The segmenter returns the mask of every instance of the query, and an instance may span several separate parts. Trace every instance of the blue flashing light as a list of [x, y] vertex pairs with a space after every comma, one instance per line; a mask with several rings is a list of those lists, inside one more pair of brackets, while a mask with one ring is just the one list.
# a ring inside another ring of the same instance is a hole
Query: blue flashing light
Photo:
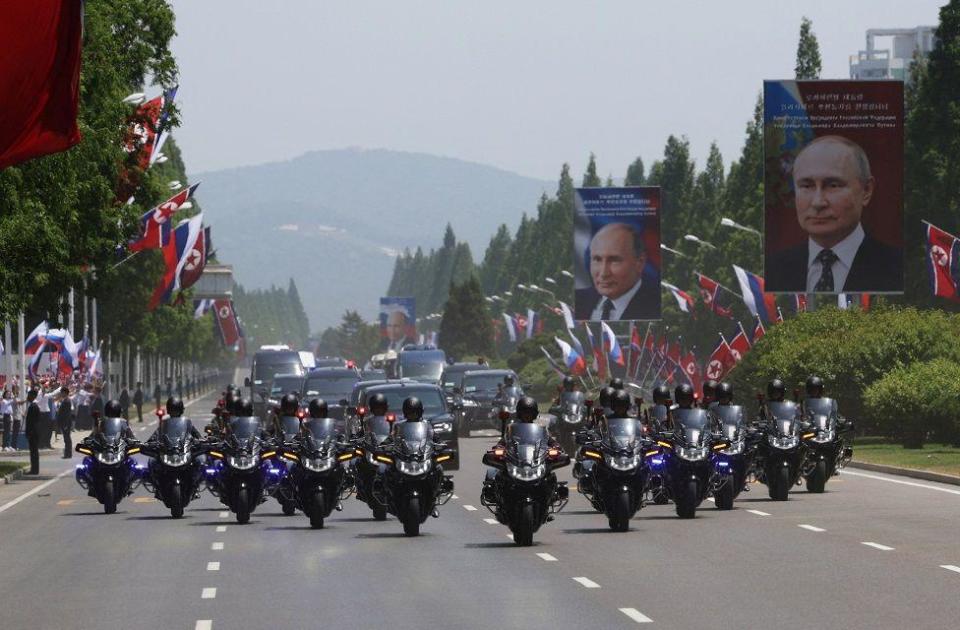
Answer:
[[650, 459], [651, 467], [655, 468], [659, 468], [663, 466], [664, 460], [662, 456], [657, 456]]
[[718, 461], [717, 464], [718, 467], [728, 468], [730, 465], [730, 463], [726, 461]]

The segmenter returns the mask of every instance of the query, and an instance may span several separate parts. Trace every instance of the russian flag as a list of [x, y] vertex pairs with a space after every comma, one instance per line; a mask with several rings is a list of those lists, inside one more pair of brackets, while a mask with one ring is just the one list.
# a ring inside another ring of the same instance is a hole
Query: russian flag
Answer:
[[625, 361], [623, 353], [613, 331], [605, 321], [601, 321], [601, 327], [604, 350], [608, 355], [611, 361], [621, 366], [625, 366]]
[[661, 285], [669, 290], [678, 304], [679, 309], [686, 313], [691, 313], [694, 305], [694, 300], [688, 293], [669, 283], [661, 281]]
[[24, 346], [25, 354], [36, 354], [43, 349], [45, 342], [45, 337], [49, 329], [48, 321], [42, 321], [30, 334], [26, 340]]
[[505, 324], [508, 335], [510, 341], [515, 343], [517, 340], [517, 333], [513, 318], [507, 313], [502, 314]]
[[583, 356], [579, 353], [568, 343], [560, 339], [555, 337], [555, 340], [562, 352], [565, 365], [569, 372], [574, 375], [580, 375], [586, 372], [586, 362]]
[[560, 300], [559, 304], [564, 319], [565, 325], [569, 330], [575, 327], [575, 322], [573, 317], [573, 313], [570, 306]]
[[148, 306], [148, 310], [154, 310], [159, 304], [168, 302], [173, 292], [180, 288], [180, 275], [188, 259], [187, 255], [193, 251], [197, 240], [202, 230], [202, 213], [182, 222], [177, 226], [171, 239], [163, 248], [165, 267], [164, 275], [160, 282], [155, 289]]
[[778, 317], [775, 296], [764, 292], [764, 278], [733, 265], [741, 290], [744, 302], [752, 314], [758, 316], [762, 322], [768, 325], [777, 321]]
[[538, 320], [537, 313], [532, 309], [527, 309], [526, 330], [526, 338], [529, 339], [537, 332]]

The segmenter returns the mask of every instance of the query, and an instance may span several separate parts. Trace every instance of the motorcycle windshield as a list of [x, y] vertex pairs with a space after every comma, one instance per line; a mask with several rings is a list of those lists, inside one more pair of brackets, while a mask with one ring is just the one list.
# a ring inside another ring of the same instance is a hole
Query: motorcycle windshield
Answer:
[[190, 432], [191, 423], [190, 420], [181, 416], [182, 417], [168, 417], [163, 419], [160, 423], [159, 432], [161, 436], [161, 440], [165, 439], [170, 445], [180, 445], [186, 440]]
[[709, 417], [705, 409], [676, 409], [673, 414], [674, 421], [678, 432], [681, 434], [685, 442], [689, 445], [700, 445], [703, 441], [708, 428], [709, 421]]
[[433, 435], [432, 426], [429, 422], [421, 421], [417, 422], [402, 422], [396, 425], [396, 441], [402, 452], [409, 454], [418, 453], [427, 453], [430, 449]]
[[126, 421], [122, 418], [112, 418], [106, 417], [101, 420], [101, 424], [100, 439], [106, 444], [114, 445], [120, 441], [126, 427]]
[[533, 423], [524, 423], [514, 422], [507, 427], [506, 440], [511, 448], [513, 458], [520, 464], [536, 465], [541, 459], [547, 444], [547, 436], [543, 427]]
[[735, 405], [717, 405], [711, 408], [711, 412], [717, 419], [720, 425], [724, 437], [730, 440], [736, 440], [743, 422], [743, 410], [741, 406]]
[[234, 417], [229, 422], [229, 430], [231, 435], [239, 440], [245, 440], [250, 438], [259, 436], [261, 429], [261, 423], [258, 417]]
[[651, 411], [651, 417], [661, 423], [661, 424], [667, 422], [668, 408], [664, 405], [655, 405]]
[[603, 435], [602, 441], [604, 446], [615, 451], [628, 450], [634, 447], [639, 432], [638, 423], [634, 418], [612, 418], [607, 420]]
[[826, 416], [828, 417], [836, 415], [836, 402], [830, 398], [809, 398], [805, 401], [805, 405], [808, 415], [817, 416]]
[[300, 429], [300, 420], [295, 416], [281, 416], [279, 419], [279, 424], [284, 434], [285, 439], [290, 439], [298, 433]]
[[303, 423], [303, 429], [306, 435], [308, 445], [314, 450], [319, 450], [325, 445], [337, 439], [338, 435], [335, 419], [329, 418], [311, 418]]
[[366, 433], [369, 439], [373, 441], [377, 445], [381, 444], [390, 434], [391, 428], [391, 423], [382, 416], [372, 416], [367, 419], [366, 424]]
[[775, 431], [782, 436], [790, 436], [795, 434], [797, 425], [797, 416], [799, 408], [796, 403], [784, 401], [785, 402], [774, 402], [768, 403], [768, 408], [770, 415], [770, 420]]

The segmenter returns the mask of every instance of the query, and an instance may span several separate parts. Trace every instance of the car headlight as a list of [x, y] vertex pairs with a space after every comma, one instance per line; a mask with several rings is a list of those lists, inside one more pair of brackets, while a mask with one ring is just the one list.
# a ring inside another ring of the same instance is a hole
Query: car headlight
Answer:
[[96, 459], [101, 463], [107, 465], [114, 465], [120, 462], [123, 456], [119, 451], [96, 451], [95, 454]]
[[743, 453], [745, 448], [745, 442], [742, 440], [738, 440], [730, 443], [728, 447], [722, 450], [721, 452], [728, 455], [738, 455]]
[[479, 405], [475, 400], [467, 399], [463, 399], [462, 403], [464, 407], [478, 407]]
[[267, 404], [273, 406], [279, 406], [280, 402], [279, 399], [269, 398], [267, 400]]
[[186, 453], [181, 452], [177, 453], [162, 453], [160, 458], [163, 465], [171, 467], [178, 467], [186, 465], [189, 459]]
[[709, 451], [706, 447], [679, 447], [675, 449], [678, 456], [688, 461], [698, 461], [706, 459]]
[[233, 468], [239, 470], [247, 470], [253, 468], [257, 463], [259, 458], [251, 455], [245, 455], [243, 456], [230, 456], [228, 459], [228, 464]]
[[396, 462], [398, 470], [403, 474], [414, 476], [425, 474], [432, 467], [432, 459], [425, 459], [422, 461], [408, 461], [398, 459]]
[[436, 433], [447, 433], [453, 431], [453, 426], [452, 422], [441, 422], [433, 424], [433, 428]]
[[301, 458], [300, 462], [306, 470], [313, 472], [323, 472], [330, 469], [334, 466], [335, 460], [331, 455], [331, 457], [319, 458]]
[[541, 478], [545, 473], [545, 464], [541, 464], [536, 466], [518, 466], [508, 463], [507, 466], [507, 470], [509, 475], [514, 478], [521, 481], [532, 481]]
[[768, 443], [775, 448], [786, 450], [794, 448], [799, 444], [799, 436], [782, 436], [768, 435]]
[[818, 431], [817, 435], [812, 438], [813, 441], [819, 443], [827, 443], [831, 442], [835, 439], [836, 435], [836, 431], [831, 428]]
[[619, 456], [605, 455], [605, 462], [609, 468], [619, 471], [628, 471], [637, 468], [640, 462], [640, 455], [635, 455]]

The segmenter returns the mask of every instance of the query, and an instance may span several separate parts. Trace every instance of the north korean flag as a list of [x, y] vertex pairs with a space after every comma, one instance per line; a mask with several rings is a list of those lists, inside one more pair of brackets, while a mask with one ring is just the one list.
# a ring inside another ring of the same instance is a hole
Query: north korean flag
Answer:
[[159, 304], [168, 302], [174, 291], [181, 289], [180, 276], [187, 261], [187, 255], [195, 248], [197, 239], [202, 232], [202, 214], [198, 214], [178, 225], [168, 243], [162, 248], [165, 266], [164, 274], [154, 291], [148, 306], [148, 310], [154, 310]]
[[198, 235], [195, 243], [192, 249], [186, 253], [186, 257], [180, 275], [180, 290], [183, 291], [193, 286], [200, 278], [204, 270], [207, 258], [207, 238], [210, 228], [206, 226]]
[[141, 218], [141, 233], [139, 237], [128, 244], [128, 248], [132, 253], [147, 249], [162, 249], [170, 238], [170, 219], [192, 196], [201, 182], [198, 182], [145, 213]]
[[228, 299], [219, 299], [214, 302], [214, 311], [216, 315], [218, 326], [224, 345], [231, 348], [235, 346], [240, 339], [240, 333], [238, 324], [233, 306], [232, 301]]
[[955, 301], [960, 303], [960, 239], [949, 233], [925, 222], [927, 237], [927, 252], [931, 289], [933, 295]]
[[685, 376], [693, 388], [695, 392], [701, 392], [702, 380], [698, 361], [693, 350], [688, 350], [681, 360], [681, 368]]
[[726, 340], [722, 338], [720, 342], [708, 359], [705, 372], [706, 378], [719, 381], [736, 365], [736, 361]]
[[738, 364], [751, 348], [751, 344], [745, 332], [742, 327], [738, 325], [738, 332], [728, 344], [730, 351]]

